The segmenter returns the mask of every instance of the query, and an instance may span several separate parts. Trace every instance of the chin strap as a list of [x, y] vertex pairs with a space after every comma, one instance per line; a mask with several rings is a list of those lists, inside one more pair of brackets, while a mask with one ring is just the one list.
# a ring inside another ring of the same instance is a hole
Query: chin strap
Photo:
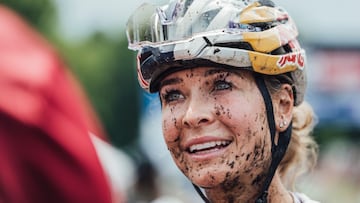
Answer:
[[196, 191], [200, 196], [205, 203], [211, 203], [209, 199], [207, 199], [207, 198], [203, 193], [199, 187], [200, 186], [198, 186], [194, 184], [193, 185]]
[[[278, 145], [275, 144], [276, 125], [275, 122], [273, 110], [273, 106], [270, 94], [265, 84], [264, 78], [258, 74], [254, 74], [255, 81], [263, 97], [267, 114], [267, 118], [270, 131], [271, 139], [271, 144], [272, 142], [271, 148], [272, 158], [268, 173], [263, 186], [260, 196], [256, 199], [255, 203], [267, 203], [268, 190], [274, 175], [279, 164], [284, 156], [289, 144], [291, 138], [292, 126], [292, 122], [290, 122], [289, 127], [283, 132], [279, 132]], [[197, 185], [193, 184], [195, 189], [205, 203], [210, 203], [210, 200], [203, 194], [201, 190]]]

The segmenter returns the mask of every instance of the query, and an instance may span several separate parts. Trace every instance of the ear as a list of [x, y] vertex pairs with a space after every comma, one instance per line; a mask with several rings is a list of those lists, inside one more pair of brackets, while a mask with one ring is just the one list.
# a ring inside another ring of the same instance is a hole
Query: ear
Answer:
[[286, 130], [288, 127], [292, 119], [292, 115], [294, 103], [294, 100], [293, 93], [291, 85], [287, 84], [282, 84], [280, 90], [276, 92], [274, 100], [274, 108], [275, 112], [274, 113], [276, 125], [276, 129], [278, 132], [282, 132]]

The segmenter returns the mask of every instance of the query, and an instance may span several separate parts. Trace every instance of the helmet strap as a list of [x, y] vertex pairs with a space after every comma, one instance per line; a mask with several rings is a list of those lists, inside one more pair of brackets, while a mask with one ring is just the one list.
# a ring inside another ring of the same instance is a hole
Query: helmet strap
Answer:
[[205, 196], [199, 187], [200, 186], [198, 186], [194, 184], [193, 185], [196, 191], [205, 203], [211, 203], [209, 199]]
[[264, 80], [263, 76], [259, 74], [254, 74], [255, 81], [263, 97], [267, 114], [267, 118], [271, 137], [271, 148], [272, 158], [268, 173], [264, 183], [262, 191], [260, 195], [254, 203], [267, 203], [268, 190], [274, 175], [279, 164], [284, 156], [289, 144], [291, 137], [292, 125], [292, 121], [288, 128], [284, 131], [279, 133], [277, 145], [275, 144], [275, 140], [276, 128], [272, 102], [270, 94]]
[[[280, 131], [277, 144], [276, 146], [275, 141], [276, 128], [272, 101], [271, 96], [265, 83], [263, 76], [259, 74], [254, 74], [255, 81], [263, 97], [267, 114], [267, 118], [271, 137], [271, 148], [272, 158], [268, 173], [263, 186], [260, 196], [256, 199], [255, 203], [267, 203], [268, 190], [277, 168], [279, 164], [284, 156], [289, 144], [291, 138], [292, 126], [292, 122], [290, 123], [288, 128], [283, 132]], [[210, 203], [210, 200], [205, 196], [201, 190], [197, 185], [193, 184], [195, 189], [205, 203]]]

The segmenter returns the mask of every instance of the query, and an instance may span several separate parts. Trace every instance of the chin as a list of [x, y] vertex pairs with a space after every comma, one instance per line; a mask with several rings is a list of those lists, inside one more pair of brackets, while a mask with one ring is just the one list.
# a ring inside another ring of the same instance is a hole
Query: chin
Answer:
[[211, 169], [204, 169], [188, 174], [186, 174], [187, 178], [194, 184], [203, 188], [210, 188], [215, 187], [219, 185], [225, 181], [227, 172], [223, 171], [218, 171], [218, 169], [214, 169], [216, 170], [209, 168]]

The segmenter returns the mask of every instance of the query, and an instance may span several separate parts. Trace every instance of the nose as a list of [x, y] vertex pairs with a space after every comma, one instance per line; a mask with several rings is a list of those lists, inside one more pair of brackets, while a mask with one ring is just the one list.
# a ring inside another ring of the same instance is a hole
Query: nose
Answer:
[[186, 110], [182, 120], [182, 123], [185, 127], [190, 128], [196, 128], [213, 122], [214, 118], [211, 110], [209, 107], [210, 105], [200, 100], [191, 100]]

